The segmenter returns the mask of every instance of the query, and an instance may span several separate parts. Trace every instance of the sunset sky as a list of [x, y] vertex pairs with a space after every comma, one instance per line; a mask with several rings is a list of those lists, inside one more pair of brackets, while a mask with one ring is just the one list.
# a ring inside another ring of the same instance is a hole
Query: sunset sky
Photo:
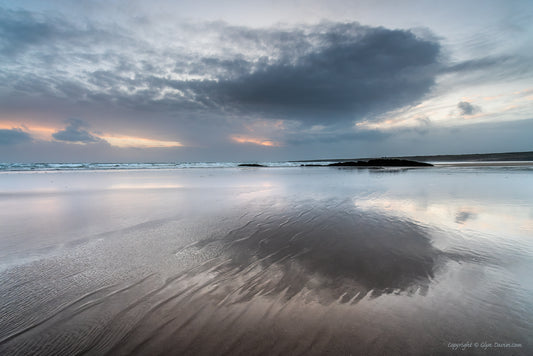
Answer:
[[384, 1], [377, 0], [283, 1], [165, 1], [100, 0], [56, 1], [0, 0], [0, 162], [127, 162], [283, 160], [524, 151], [533, 150], [533, 1]]

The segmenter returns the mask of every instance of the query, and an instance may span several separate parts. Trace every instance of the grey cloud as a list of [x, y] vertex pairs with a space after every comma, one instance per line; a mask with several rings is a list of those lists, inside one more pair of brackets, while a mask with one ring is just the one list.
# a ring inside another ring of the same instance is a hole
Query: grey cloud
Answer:
[[[92, 45], [105, 39], [109, 44], [109, 39], [116, 39], [122, 37], [117, 33], [113, 34], [99, 29], [88, 23], [78, 24], [74, 24], [59, 17], [38, 14], [22, 10], [11, 10], [0, 8], [0, 54], [7, 56], [12, 56], [19, 55], [32, 48], [41, 47], [45, 47], [49, 50], [58, 50], [57, 46], [65, 43], [82, 47]], [[47, 53], [43, 53], [43, 58], [46, 59]], [[54, 60], [53, 56], [47, 59]]]
[[303, 55], [283, 54], [276, 62], [262, 64], [256, 70], [237, 77], [211, 82], [188, 83], [198, 96], [214, 103], [246, 114], [254, 113], [280, 118], [290, 118], [313, 124], [319, 123], [326, 124], [356, 121], [367, 115], [381, 113], [421, 100], [434, 85], [439, 56], [439, 44], [422, 40], [407, 31], [393, 30], [366, 27], [353, 23], [340, 25], [322, 25], [314, 27], [311, 34], [303, 35], [296, 31], [292, 36], [306, 36], [300, 42], [318, 42], [317, 46], [309, 48]]
[[7, 55], [11, 55], [16, 54], [29, 46], [44, 42], [48, 38], [53, 34], [56, 27], [54, 25], [38, 19], [28, 11], [11, 11], [0, 8], [0, 53]]
[[[55, 50], [62, 50], [61, 46], [65, 44], [79, 48], [90, 46], [104, 46], [112, 44], [118, 47], [126, 45], [130, 45], [134, 42], [139, 44], [140, 39], [135, 39], [132, 32], [125, 29], [115, 22], [106, 24], [101, 21], [95, 21], [83, 16], [74, 18], [68, 18], [58, 10], [53, 16], [48, 12], [39, 13], [22, 10], [11, 10], [0, 7], [0, 18], [2, 22], [0, 29], [6, 36], [4, 43], [8, 43], [20, 49], [28, 49], [32, 46], [39, 45]], [[103, 56], [111, 54], [106, 52], [98, 53], [87, 51], [82, 54], [92, 60], [99, 59]]]
[[[53, 43], [54, 49], [44, 47], [30, 60], [28, 56], [21, 58], [21, 71], [14, 77], [3, 73], [3, 81], [19, 92], [63, 97], [73, 101], [88, 101], [150, 111], [179, 113], [184, 116], [196, 112], [218, 116], [258, 117], [296, 120], [309, 124], [342, 125], [420, 101], [432, 89], [440, 67], [440, 47], [437, 42], [421, 39], [409, 31], [362, 26], [357, 23], [323, 23], [318, 25], [260, 29], [230, 26], [223, 23], [191, 24], [189, 29], [207, 37], [214, 35], [218, 40], [218, 50], [208, 56], [200, 52], [183, 51], [178, 48], [159, 49], [127, 35], [126, 31], [119, 28], [118, 33], [126, 33], [120, 51], [113, 46], [120, 41], [107, 30], [86, 24], [82, 26], [52, 18], [40, 17], [21, 12], [7, 14], [15, 18], [1, 29], [10, 36], [5, 40], [9, 48], [35, 47], [46, 41]], [[42, 38], [16, 37], [15, 28], [30, 32], [43, 25]], [[162, 65], [172, 58], [176, 76], [168, 76], [169, 68]], [[99, 40], [96, 55], [90, 46], [84, 48], [81, 44], [85, 38], [89, 44]], [[63, 70], [74, 62], [78, 65], [76, 77]], [[76, 62], [69, 58], [62, 48], [75, 48]], [[47, 70], [34, 70], [36, 61], [41, 61]], [[201, 75], [204, 79], [190, 79], [189, 75]], [[166, 89], [180, 90], [177, 94]], [[3, 10], [3, 19], [8, 17]]]
[[474, 71], [487, 69], [509, 64], [513, 61], [513, 58], [506, 56], [493, 57], [495, 56], [491, 57], [478, 58], [455, 63], [444, 68], [443, 67], [443, 72], [459, 72], [457, 73], [466, 72], [470, 72]]
[[478, 106], [470, 104], [472, 103], [462, 101], [458, 103], [457, 107], [459, 108], [461, 116], [462, 115], [472, 115], [481, 111], [481, 108]]
[[19, 129], [0, 129], [0, 145], [10, 145], [27, 142], [32, 141], [31, 136], [27, 133]]
[[101, 139], [93, 135], [87, 131], [82, 128], [87, 127], [87, 124], [81, 120], [77, 119], [70, 119], [66, 121], [68, 124], [66, 128], [57, 132], [51, 135], [53, 138], [60, 141], [72, 142], [81, 143], [93, 143], [102, 141]]
[[508, 82], [515, 80], [524, 80], [524, 78], [529, 77], [533, 69], [531, 56], [517, 53], [512, 56], [507, 55], [491, 56], [476, 58], [447, 65], [443, 65], [441, 69], [441, 74], [452, 76], [451, 77], [450, 83], [451, 87], [447, 90], [454, 91], [453, 87], [472, 85], [478, 85], [483, 83]]

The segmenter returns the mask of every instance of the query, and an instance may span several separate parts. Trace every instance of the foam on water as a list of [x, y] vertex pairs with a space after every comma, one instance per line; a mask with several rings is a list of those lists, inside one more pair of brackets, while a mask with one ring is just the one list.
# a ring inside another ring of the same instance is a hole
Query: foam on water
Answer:
[[[168, 163], [0, 163], [0, 171], [59, 171], [82, 170], [110, 170], [143, 169], [169, 169], [192, 168], [228, 168], [237, 167], [241, 164], [246, 163], [257, 163], [267, 167], [297, 167], [307, 162], [292, 162], [285, 161], [281, 162], [190, 162]], [[325, 161], [320, 164], [328, 164], [333, 162]]]

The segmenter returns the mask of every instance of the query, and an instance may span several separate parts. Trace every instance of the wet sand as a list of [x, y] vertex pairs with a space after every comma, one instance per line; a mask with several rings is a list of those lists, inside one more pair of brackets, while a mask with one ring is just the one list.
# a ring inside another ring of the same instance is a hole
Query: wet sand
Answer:
[[374, 171], [308, 167], [269, 169], [195, 169], [172, 171], [21, 173], [2, 176], [1, 204], [3, 221], [0, 245], [0, 354], [18, 355], [131, 354], [263, 355], [352, 354], [532, 354], [533, 282], [529, 274], [533, 265], [533, 191], [527, 184], [533, 176], [531, 170], [465, 170], [443, 167], [426, 170]]

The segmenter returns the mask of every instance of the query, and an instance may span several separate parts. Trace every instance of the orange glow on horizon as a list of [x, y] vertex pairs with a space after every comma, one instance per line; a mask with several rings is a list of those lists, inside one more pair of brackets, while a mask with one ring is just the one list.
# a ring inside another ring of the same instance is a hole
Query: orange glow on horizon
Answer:
[[278, 147], [281, 145], [277, 142], [275, 142], [267, 139], [248, 137], [238, 136], [234, 136], [230, 138], [237, 143], [250, 143], [263, 146], [272, 147]]
[[113, 146], [127, 148], [137, 147], [138, 148], [163, 148], [180, 147], [184, 145], [177, 141], [166, 141], [150, 139], [138, 137], [124, 136], [97, 136], [106, 141]]
[[50, 136], [58, 130], [52, 127], [28, 125], [14, 122], [12, 121], [0, 121], [0, 129], [11, 130], [15, 129], [20, 130], [29, 134], [36, 139], [48, 141], [52, 140], [52, 136]]
[[19, 129], [23, 131], [31, 131], [48, 132], [52, 133], [57, 131], [57, 129], [41, 126], [33, 126], [29, 127], [25, 125], [15, 125], [10, 123], [2, 122], [4, 123], [0, 123], [0, 129]]
[[[96, 134], [91, 132], [92, 135], [106, 141], [113, 146], [127, 148], [137, 147], [138, 148], [160, 148], [183, 147], [183, 144], [177, 141], [166, 141], [139, 137], [125, 136], [103, 135]], [[35, 139], [42, 141], [54, 141], [52, 135], [62, 129], [57, 127], [50, 126], [30, 125], [24, 123], [16, 122], [9, 120], [0, 121], [0, 129], [13, 130], [13, 129], [20, 130], [29, 134]]]

